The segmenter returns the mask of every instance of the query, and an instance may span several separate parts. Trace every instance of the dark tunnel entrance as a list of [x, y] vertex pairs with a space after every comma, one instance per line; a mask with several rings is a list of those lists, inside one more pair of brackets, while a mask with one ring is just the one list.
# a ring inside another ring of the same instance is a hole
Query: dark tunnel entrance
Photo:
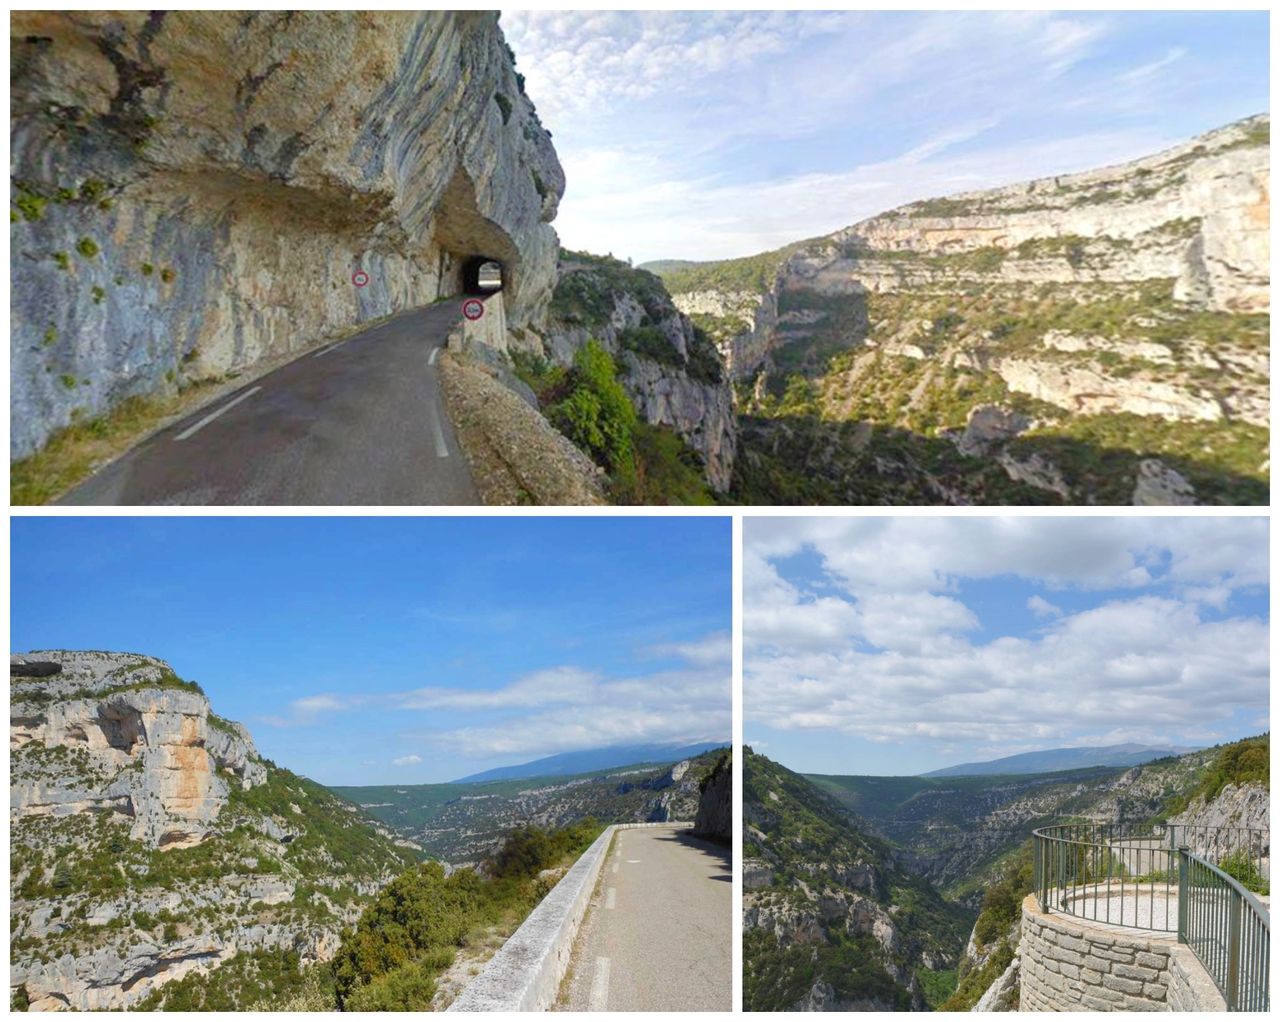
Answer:
[[483, 256], [476, 256], [467, 260], [463, 267], [463, 291], [467, 294], [489, 294], [502, 290], [505, 282], [504, 270], [500, 261]]

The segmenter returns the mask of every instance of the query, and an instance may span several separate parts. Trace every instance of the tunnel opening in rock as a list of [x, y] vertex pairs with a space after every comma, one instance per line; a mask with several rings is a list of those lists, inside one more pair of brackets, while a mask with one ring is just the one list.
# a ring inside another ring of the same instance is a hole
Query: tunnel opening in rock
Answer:
[[463, 265], [462, 272], [464, 293], [471, 295], [480, 295], [489, 294], [502, 290], [504, 282], [504, 273], [502, 264], [499, 260], [484, 256], [476, 256], [467, 260]]
[[440, 201], [434, 228], [436, 244], [448, 255], [449, 265], [448, 279], [442, 280], [443, 293], [481, 295], [504, 291], [507, 302], [514, 301], [519, 287], [520, 254], [513, 240], [501, 226], [484, 215], [478, 207], [474, 182], [464, 168], [457, 168]]

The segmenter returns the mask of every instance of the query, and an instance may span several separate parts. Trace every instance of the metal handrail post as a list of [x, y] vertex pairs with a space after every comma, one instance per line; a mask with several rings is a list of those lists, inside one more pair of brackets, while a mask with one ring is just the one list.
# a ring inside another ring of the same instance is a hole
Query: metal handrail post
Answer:
[[1181, 845], [1178, 849], [1178, 943], [1188, 944], [1189, 892], [1188, 876], [1189, 872], [1189, 848]]
[[1228, 950], [1226, 1002], [1228, 1011], [1236, 1011], [1239, 997], [1240, 963], [1240, 943], [1242, 923], [1243, 900], [1235, 888], [1228, 888], [1230, 899], [1228, 930]]

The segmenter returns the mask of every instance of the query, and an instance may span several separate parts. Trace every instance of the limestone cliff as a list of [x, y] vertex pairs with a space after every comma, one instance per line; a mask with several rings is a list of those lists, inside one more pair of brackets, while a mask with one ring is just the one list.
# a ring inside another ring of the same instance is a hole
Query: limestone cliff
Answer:
[[166, 664], [152, 658], [121, 654], [40, 652], [29, 656], [62, 664], [62, 670], [51, 680], [15, 679], [11, 686], [11, 751], [27, 750], [16, 760], [11, 783], [11, 822], [38, 816], [58, 817], [89, 812], [110, 812], [130, 821], [130, 837], [152, 848], [200, 844], [226, 804], [231, 784], [246, 790], [265, 781], [267, 772], [243, 726], [214, 716], [204, 695], [192, 685], [180, 683]]
[[[663, 275], [678, 304], [715, 337], [739, 386], [739, 410], [745, 414], [739, 487], [745, 500], [956, 503], [1265, 503], [1269, 460], [1269, 118], [1261, 116], [1235, 123], [1171, 149], [1121, 166], [913, 203], [815, 240], [747, 259], [673, 269]], [[998, 430], [973, 419], [1000, 417]]]
[[[516, 327], [541, 313], [554, 286], [557, 242], [551, 226], [564, 185], [563, 173], [491, 12], [181, 12], [17, 12], [11, 15], [11, 457], [27, 456], [61, 426], [105, 412], [129, 396], [166, 392], [300, 349], [367, 320], [459, 292], [465, 261], [478, 255], [503, 261], [509, 321]], [[359, 269], [370, 275], [368, 285], [357, 289], [350, 278]]]
[[732, 800], [732, 756], [727, 754], [716, 763], [714, 770], [702, 780], [699, 803], [693, 830], [696, 835], [725, 843], [732, 842]]
[[729, 487], [737, 443], [731, 389], [716, 347], [675, 307], [658, 277], [610, 258], [565, 251], [560, 260], [558, 280], [541, 333], [519, 331], [514, 339], [517, 348], [565, 366], [590, 338], [599, 341], [619, 363], [621, 379], [642, 420], [672, 428], [701, 458], [707, 482], [716, 492]]
[[[191, 975], [235, 976], [224, 992], [239, 1007], [267, 990], [254, 976], [332, 956], [342, 927], [353, 923], [366, 899], [415, 857], [349, 803], [261, 758], [243, 726], [216, 716], [198, 685], [178, 678], [166, 663], [149, 657], [117, 653], [44, 651], [25, 655], [11, 665], [11, 992], [14, 1005], [33, 1009], [159, 1007], [165, 985]], [[58, 672], [34, 677], [28, 661], [58, 666]]]

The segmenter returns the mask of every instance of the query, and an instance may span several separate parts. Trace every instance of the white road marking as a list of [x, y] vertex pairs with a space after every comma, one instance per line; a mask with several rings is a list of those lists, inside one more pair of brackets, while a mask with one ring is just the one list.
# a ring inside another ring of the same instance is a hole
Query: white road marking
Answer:
[[596, 1011], [603, 1011], [607, 1009], [610, 967], [610, 959], [606, 957], [597, 957], [596, 962], [596, 967], [589, 998], [589, 1010]]
[[183, 441], [196, 433], [238, 404], [262, 390], [262, 386], [255, 386], [226, 404], [216, 411], [205, 417], [191, 427], [176, 436], [175, 441]]
[[616, 874], [619, 869], [619, 865], [616, 861], [612, 867], [612, 872]]
[[637, 864], [642, 860], [627, 860], [625, 861], [629, 864]]
[[429, 407], [427, 412], [434, 438], [435, 445], [438, 457], [445, 458], [449, 457], [449, 452], [437, 411], [434, 407]]
[[312, 357], [320, 357], [333, 351], [345, 344], [348, 341], [344, 340], [329, 346], [314, 354]]
[[607, 889], [606, 896], [605, 908], [610, 910], [615, 908], [616, 889], [611, 887]]
[[441, 350], [438, 346], [437, 348], [433, 349], [429, 357], [428, 362], [430, 366], [435, 364]]

